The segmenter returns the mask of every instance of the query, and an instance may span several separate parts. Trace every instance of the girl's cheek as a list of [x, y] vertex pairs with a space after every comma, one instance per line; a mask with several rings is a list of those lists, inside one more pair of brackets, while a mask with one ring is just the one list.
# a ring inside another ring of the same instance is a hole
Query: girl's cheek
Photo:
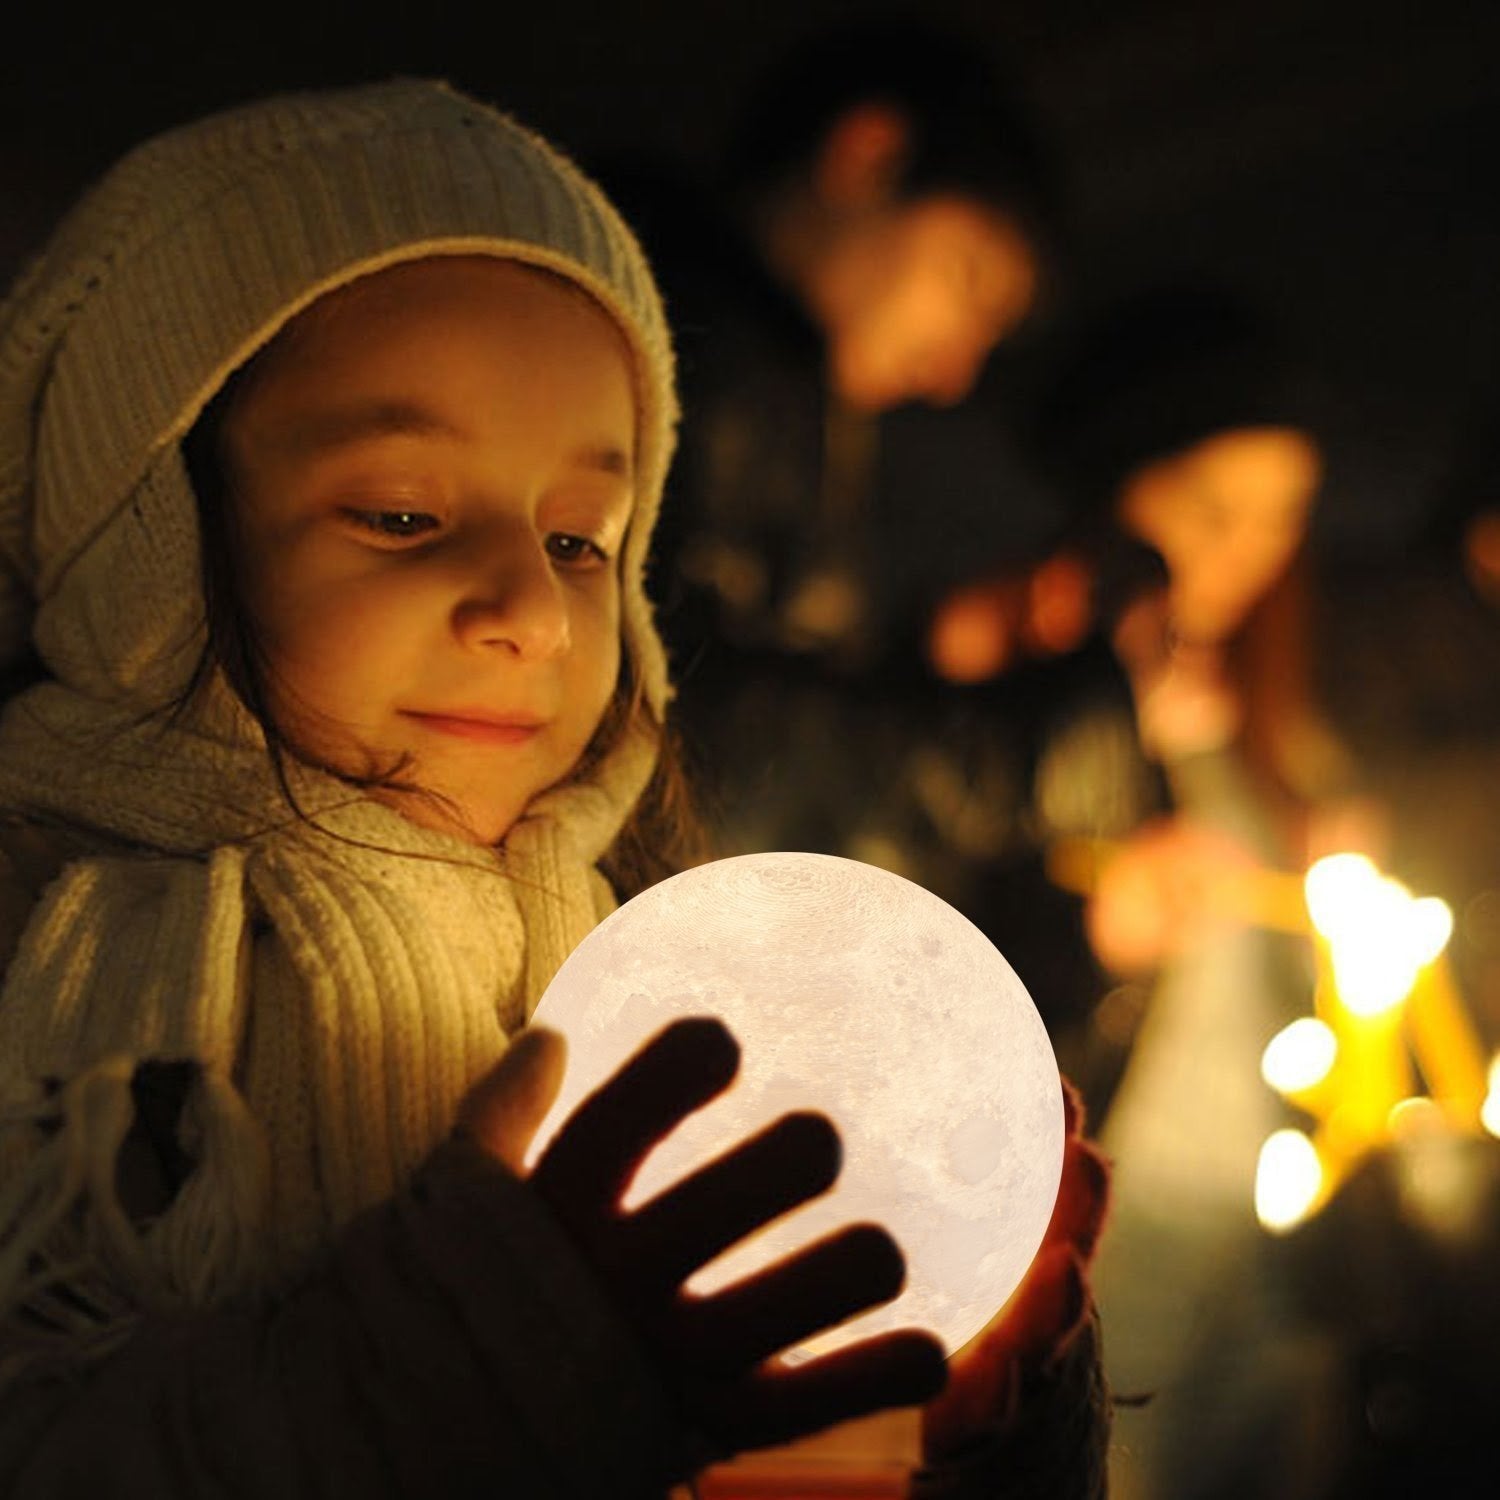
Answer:
[[612, 636], [618, 641], [621, 628], [622, 610], [620, 585], [612, 572], [602, 571], [586, 578], [573, 594], [569, 605], [570, 627], [575, 642], [584, 637], [597, 640], [602, 635]]

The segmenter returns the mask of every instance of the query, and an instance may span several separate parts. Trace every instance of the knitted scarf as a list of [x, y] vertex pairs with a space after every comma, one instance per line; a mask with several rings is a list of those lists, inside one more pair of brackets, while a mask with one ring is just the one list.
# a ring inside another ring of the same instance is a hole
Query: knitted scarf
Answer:
[[[553, 972], [613, 900], [593, 866], [615, 831], [621, 799], [650, 772], [651, 746], [632, 742], [612, 756], [607, 784], [564, 786], [536, 800], [499, 850], [481, 849], [426, 830], [331, 778], [294, 768], [294, 790], [306, 816], [293, 815], [269, 781], [265, 748], [180, 726], [112, 724], [55, 684], [24, 694], [0, 727], [0, 800], [85, 829], [101, 851], [69, 862], [38, 904], [0, 994], [0, 1107], [4, 1107], [1, 1284], [12, 1299], [54, 1284], [75, 1257], [88, 1266], [49, 1315], [65, 1322], [79, 1297], [108, 1318], [175, 1301], [210, 1302], [272, 1286], [294, 1273], [354, 1213], [392, 1194], [449, 1129], [461, 1094], [503, 1051], [507, 1033], [528, 1018]], [[141, 1232], [122, 1212], [114, 1185], [119, 1148], [134, 1115], [131, 1080], [143, 1060], [195, 1062], [178, 1141], [196, 1164], [168, 1211]]]

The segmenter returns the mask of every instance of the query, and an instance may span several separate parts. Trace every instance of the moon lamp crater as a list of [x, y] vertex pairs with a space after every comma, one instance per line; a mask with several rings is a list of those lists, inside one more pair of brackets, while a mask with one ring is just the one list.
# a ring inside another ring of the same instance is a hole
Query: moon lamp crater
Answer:
[[970, 921], [927, 890], [883, 869], [832, 856], [783, 852], [732, 857], [686, 871], [638, 895], [597, 926], [560, 968], [533, 1018], [567, 1036], [570, 1057], [563, 1091], [533, 1145], [534, 1158], [568, 1113], [660, 1029], [683, 1015], [717, 1015], [740, 1040], [742, 1068], [733, 1088], [684, 1123], [646, 1159], [626, 1198], [627, 1207], [644, 1201], [787, 1111], [815, 1108], [832, 1117], [844, 1142], [844, 1164], [835, 1190], [777, 1221], [696, 1273], [689, 1290], [710, 1293], [850, 1222], [876, 1220], [891, 1229], [907, 1257], [907, 1286], [900, 1297], [810, 1341], [792, 1357], [819, 1353], [894, 1327], [927, 1326], [953, 1351], [978, 1332], [1019, 1283], [1041, 1243], [1060, 1181], [1064, 1138], [1061, 1087], [1052, 1049], [1035, 1006], [1008, 962]]

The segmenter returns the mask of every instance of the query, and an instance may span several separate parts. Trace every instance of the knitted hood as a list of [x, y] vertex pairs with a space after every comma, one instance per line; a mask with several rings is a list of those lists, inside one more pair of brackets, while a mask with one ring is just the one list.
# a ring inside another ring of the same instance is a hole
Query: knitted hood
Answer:
[[196, 512], [188, 490], [143, 484], [154, 466], [175, 461], [175, 446], [222, 383], [300, 310], [334, 287], [393, 263], [439, 254], [492, 254], [549, 268], [583, 287], [615, 318], [634, 353], [639, 411], [639, 495], [622, 567], [626, 639], [651, 705], [660, 712], [667, 697], [666, 667], [641, 587], [677, 415], [670, 344], [659, 298], [638, 244], [597, 188], [547, 144], [500, 114], [437, 83], [400, 82], [334, 93], [286, 97], [234, 110], [153, 139], [126, 156], [76, 207], [0, 312], [0, 666], [10, 663], [31, 633], [53, 677], [82, 691], [152, 709], [186, 683], [202, 639]]

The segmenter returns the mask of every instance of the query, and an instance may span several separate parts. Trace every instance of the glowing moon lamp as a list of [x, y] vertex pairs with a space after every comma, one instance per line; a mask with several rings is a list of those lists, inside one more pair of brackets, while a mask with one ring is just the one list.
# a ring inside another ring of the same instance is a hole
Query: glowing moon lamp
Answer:
[[541, 1001], [534, 1019], [566, 1034], [570, 1055], [563, 1092], [532, 1148], [533, 1160], [567, 1114], [664, 1025], [684, 1015], [715, 1015], [728, 1025], [742, 1045], [741, 1073], [729, 1092], [689, 1119], [646, 1160], [625, 1202], [640, 1203], [790, 1109], [818, 1108], [834, 1119], [844, 1142], [844, 1166], [834, 1191], [786, 1216], [702, 1269], [688, 1287], [711, 1293], [850, 1221], [885, 1223], [903, 1247], [908, 1286], [897, 1300], [810, 1340], [789, 1357], [803, 1358], [894, 1327], [926, 1326], [953, 1352], [982, 1328], [1020, 1282], [1042, 1241], [1060, 1182], [1064, 1137], [1062, 1086], [1047, 1034], [1027, 991], [1006, 960], [970, 921], [924, 888], [884, 870], [850, 860], [807, 853], [767, 853], [730, 858], [686, 871], [640, 894], [601, 923], [568, 958]]

